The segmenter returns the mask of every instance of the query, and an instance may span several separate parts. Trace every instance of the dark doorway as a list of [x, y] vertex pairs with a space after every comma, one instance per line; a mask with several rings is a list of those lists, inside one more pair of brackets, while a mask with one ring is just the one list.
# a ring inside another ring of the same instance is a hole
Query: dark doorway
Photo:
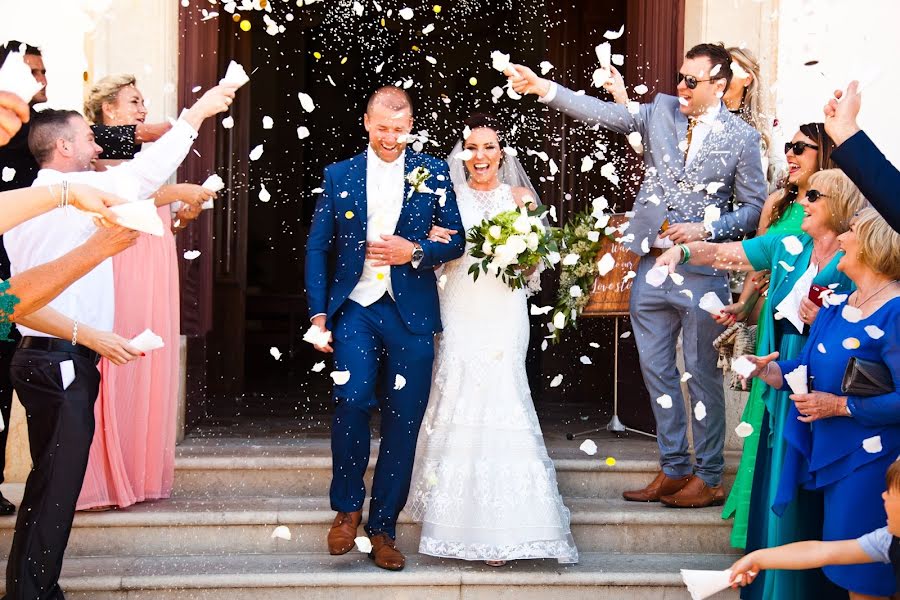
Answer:
[[[512, 129], [512, 140], [545, 203], [554, 203], [561, 218], [588, 205], [591, 199], [603, 194], [624, 211], [630, 207], [641, 170], [623, 139], [568, 121], [532, 99], [513, 100], [504, 92], [498, 99], [492, 89], [505, 86], [505, 78], [491, 68], [491, 52], [498, 49], [535, 68], [545, 59], [555, 66], [548, 77], [600, 97], [604, 93], [590, 87], [590, 76], [596, 66], [595, 46], [604, 41], [604, 32], [625, 26], [624, 35], [612, 41], [614, 53], [626, 55], [626, 75], [654, 90], [671, 82], [655, 80], [656, 73], [674, 72], [682, 49], [674, 43], [680, 32], [660, 39], [661, 23], [683, 23], [682, 2], [559, 0], [459, 0], [445, 3], [385, 0], [365, 3], [360, 17], [344, 2], [322, 2], [296, 9], [292, 4], [273, 6], [272, 17], [285, 31], [269, 36], [261, 13], [240, 13], [241, 20], [219, 17], [216, 43], [220, 72], [232, 57], [242, 62], [251, 74], [251, 84], [234, 105], [235, 128], [217, 131], [217, 164], [226, 168], [230, 187], [211, 222], [212, 288], [207, 307], [210, 327], [193, 335], [189, 378], [195, 381], [189, 401], [195, 416], [282, 417], [317, 411], [330, 393], [330, 362], [300, 339], [308, 326], [303, 279], [305, 242], [324, 166], [361, 152], [367, 143], [361, 120], [367, 96], [381, 84], [407, 85], [416, 109], [414, 132], [428, 132], [424, 152], [445, 157], [457, 139], [465, 116], [478, 109], [495, 113]], [[612, 384], [612, 322], [588, 322], [566, 342], [542, 352], [543, 318], [533, 318], [529, 371], [536, 402], [585, 402], [608, 414]], [[622, 183], [615, 187], [596, 170], [580, 174], [580, 158], [597, 150], [605, 144], [608, 156], [620, 156]], [[624, 341], [622, 374], [629, 390], [641, 389], [635, 352]], [[647, 50], [666, 45], [664, 65], [638, 64]], [[552, 304], [556, 289], [550, 276], [536, 304]], [[302, 108], [298, 92], [309, 94], [316, 106], [311, 113]], [[578, 356], [592, 353], [594, 368], [582, 369]], [[565, 385], [554, 389], [547, 384], [558, 373], [565, 373]], [[186, 39], [197, 15], [183, 14]], [[262, 157], [250, 161], [250, 150], [262, 144]], [[405, 6], [413, 9], [412, 20], [398, 14]], [[203, 305], [205, 294], [201, 288], [192, 302]], [[323, 371], [311, 372], [314, 363], [325, 360]], [[306, 128], [309, 135], [300, 140], [298, 127]], [[645, 398], [635, 402], [646, 410]], [[250, 21], [249, 32], [239, 21]], [[549, 159], [560, 169], [551, 171]]]

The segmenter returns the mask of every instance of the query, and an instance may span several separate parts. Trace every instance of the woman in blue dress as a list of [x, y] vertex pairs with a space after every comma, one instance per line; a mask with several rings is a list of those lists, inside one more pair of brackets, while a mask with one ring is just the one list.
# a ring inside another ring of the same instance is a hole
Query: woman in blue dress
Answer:
[[[874, 209], [866, 208], [854, 220], [849, 231], [838, 237], [843, 253], [837, 267], [855, 283], [856, 290], [846, 298], [834, 295], [817, 317], [808, 340], [798, 359], [776, 361], [777, 352], [764, 357], [748, 357], [756, 366], [750, 377], [757, 376], [773, 388], [788, 390], [784, 376], [805, 365], [811, 385], [811, 392], [789, 396], [792, 401], [784, 431], [787, 449], [773, 511], [780, 515], [796, 499], [799, 489], [818, 490], [824, 494], [823, 541], [859, 538], [864, 533], [885, 526], [886, 516], [881, 496], [886, 470], [900, 453], [900, 301], [900, 237]], [[889, 564], [873, 564], [824, 567], [824, 572], [831, 581], [850, 592], [850, 599], [889, 598], [895, 591], [895, 579]], [[885, 364], [890, 373], [894, 390], [881, 395], [860, 397], [842, 394], [842, 378], [851, 357]]]

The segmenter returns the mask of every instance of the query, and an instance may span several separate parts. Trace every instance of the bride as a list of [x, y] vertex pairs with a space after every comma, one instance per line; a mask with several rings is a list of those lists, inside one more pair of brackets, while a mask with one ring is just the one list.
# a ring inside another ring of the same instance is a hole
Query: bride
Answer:
[[[529, 389], [525, 366], [529, 335], [526, 289], [512, 290], [498, 278], [485, 274], [474, 281], [467, 271], [475, 259], [466, 254], [444, 266], [440, 306], [444, 329], [437, 347], [430, 398], [420, 434], [409, 511], [423, 525], [419, 553], [441, 557], [483, 561], [497, 567], [512, 559], [556, 558], [560, 563], [576, 563], [579, 557], [570, 532], [570, 515], [558, 491], [554, 466], [547, 453]], [[468, 229], [487, 218], [538, 200], [517, 158], [504, 152], [503, 133], [494, 117], [477, 113], [467, 121], [468, 138], [457, 144], [448, 162], [464, 227]], [[437, 227], [431, 231], [432, 239], [448, 239], [447, 231]]]

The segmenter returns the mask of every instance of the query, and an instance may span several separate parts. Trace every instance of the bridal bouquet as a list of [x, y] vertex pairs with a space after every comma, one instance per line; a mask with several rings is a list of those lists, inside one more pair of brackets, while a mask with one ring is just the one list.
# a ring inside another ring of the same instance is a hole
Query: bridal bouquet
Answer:
[[466, 240], [473, 245], [468, 253], [479, 261], [469, 267], [469, 273], [476, 281], [482, 272], [490, 273], [499, 278], [513, 289], [523, 288], [526, 284], [526, 272], [536, 267], [542, 263], [552, 267], [554, 263], [553, 256], [558, 257], [557, 245], [551, 231], [543, 224], [541, 217], [548, 210], [548, 206], [539, 206], [536, 210], [530, 211], [525, 209], [505, 211], [469, 229]]

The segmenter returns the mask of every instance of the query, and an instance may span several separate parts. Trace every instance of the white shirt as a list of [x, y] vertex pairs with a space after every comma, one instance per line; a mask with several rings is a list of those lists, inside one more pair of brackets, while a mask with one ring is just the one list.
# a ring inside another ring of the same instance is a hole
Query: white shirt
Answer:
[[[49, 169], [40, 170], [32, 186], [44, 186], [64, 181], [86, 184], [121, 196], [127, 200], [146, 199], [164, 184], [185, 158], [198, 134], [187, 122], [179, 120], [173, 128], [155, 143], [136, 155], [134, 159], [103, 172], [92, 171], [65, 173]], [[66, 210], [58, 208], [23, 223], [4, 234], [3, 241], [9, 257], [12, 275], [57, 259], [85, 242], [96, 230], [92, 216], [69, 206]], [[68, 317], [95, 328], [107, 331], [112, 330], [114, 322], [114, 285], [111, 259], [107, 259], [69, 287], [48, 304], [49, 306]], [[50, 337], [46, 334], [18, 324], [18, 329], [23, 336]]]
[[721, 102], [712, 107], [709, 107], [702, 115], [698, 117], [692, 131], [690, 147], [689, 146], [685, 163], [687, 165], [691, 163], [696, 156], [702, 146], [703, 142], [712, 130], [713, 126], [717, 119], [721, 108]]
[[[405, 181], [405, 154], [394, 161], [389, 163], [379, 158], [370, 145], [367, 151], [366, 192], [367, 196], [367, 225], [366, 242], [382, 241], [380, 235], [394, 235], [403, 205], [403, 196]], [[360, 279], [348, 297], [362, 306], [369, 306], [378, 300], [387, 292], [393, 298], [390, 266], [372, 267], [372, 261], [366, 259]]]

